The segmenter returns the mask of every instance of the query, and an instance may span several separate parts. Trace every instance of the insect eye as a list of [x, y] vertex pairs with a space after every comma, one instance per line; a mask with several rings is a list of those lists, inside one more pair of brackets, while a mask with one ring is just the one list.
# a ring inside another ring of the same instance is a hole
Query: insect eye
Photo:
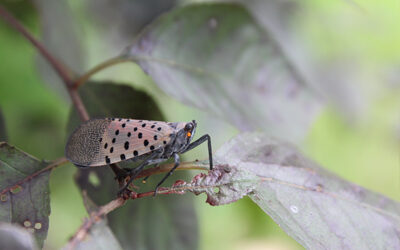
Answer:
[[191, 137], [191, 132], [187, 132], [187, 137]]
[[190, 123], [189, 123], [185, 125], [185, 130], [187, 131], [191, 131], [193, 129], [193, 125]]

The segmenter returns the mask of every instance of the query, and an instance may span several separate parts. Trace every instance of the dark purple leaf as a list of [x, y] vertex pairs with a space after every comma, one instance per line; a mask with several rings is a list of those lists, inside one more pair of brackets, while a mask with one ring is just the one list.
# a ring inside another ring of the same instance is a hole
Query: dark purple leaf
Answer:
[[212, 205], [218, 205], [233, 202], [247, 195], [293, 238], [308, 249], [400, 249], [400, 204], [383, 196], [346, 181], [328, 172], [302, 155], [299, 151], [292, 146], [278, 141], [261, 134], [249, 133], [240, 135], [224, 145], [215, 155], [216, 168], [207, 175], [201, 174], [195, 177], [190, 185], [198, 193], [207, 192], [207, 201]]
[[[361, 80], [355, 75], [359, 72], [357, 68], [362, 65], [354, 55], [342, 55], [331, 58], [326, 58], [326, 50], [323, 50], [324, 55], [321, 55], [314, 46], [304, 39], [304, 32], [301, 26], [301, 19], [309, 19], [317, 25], [313, 28], [319, 30], [329, 30], [325, 22], [320, 22], [321, 15], [315, 7], [311, 11], [306, 9], [311, 6], [304, 2], [295, 0], [221, 0], [224, 2], [238, 2], [248, 9], [266, 33], [268, 33], [278, 44], [291, 63], [294, 69], [305, 79], [305, 83], [323, 98], [332, 103], [335, 108], [350, 119], [355, 119], [362, 110], [365, 97], [359, 86], [354, 83]], [[320, 38], [335, 43], [335, 39], [336, 33], [328, 31], [319, 35], [324, 36]], [[358, 4], [349, 3], [348, 8], [352, 9]], [[372, 20], [363, 19], [367, 24]], [[330, 46], [330, 43], [324, 43], [324, 46]], [[316, 46], [321, 46], [322, 43], [317, 43]]]
[[[49, 177], [50, 171], [44, 171], [30, 179], [32, 175], [36, 174], [48, 165], [46, 162], [40, 161], [25, 153], [5, 143], [0, 143], [0, 221], [10, 223], [17, 223], [22, 226], [33, 232], [39, 246], [42, 247], [47, 234], [49, 223], [50, 206], [49, 193]], [[22, 184], [16, 184], [22, 180]]]
[[232, 123], [241, 130], [247, 130], [262, 129], [270, 134], [281, 136], [291, 141], [298, 141], [303, 137], [318, 111], [319, 103], [299, 72], [292, 65], [273, 38], [262, 29], [253, 19], [246, 9], [236, 4], [208, 4], [188, 5], [174, 10], [164, 15], [145, 29], [123, 55], [140, 64], [143, 70], [150, 75], [159, 87], [172, 96], [186, 103], [210, 112]]
[[87, 12], [93, 16], [94, 23], [101, 28], [101, 32], [106, 33], [106, 36], [113, 40], [120, 40], [122, 42], [128, 43], [132, 41], [136, 34], [142, 30], [147, 25], [160, 15], [174, 7], [177, 1], [175, 0], [154, 0], [150, 1], [134, 0], [87, 0]]

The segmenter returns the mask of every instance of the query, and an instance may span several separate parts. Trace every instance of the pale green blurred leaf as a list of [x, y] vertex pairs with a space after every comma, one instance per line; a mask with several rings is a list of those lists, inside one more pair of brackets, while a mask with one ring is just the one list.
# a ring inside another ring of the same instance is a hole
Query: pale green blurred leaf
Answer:
[[[46, 162], [40, 161], [33, 157], [5, 143], [0, 143], [0, 200], [0, 222], [17, 223], [27, 228], [33, 232], [39, 246], [42, 247], [47, 234], [49, 223], [50, 206], [49, 191], [49, 177], [50, 171], [45, 171], [31, 178], [26, 178], [40, 171], [48, 165]], [[22, 184], [16, 186], [17, 182], [25, 180]]]
[[400, 204], [383, 196], [346, 181], [326, 171], [305, 157], [292, 146], [273, 139], [265, 135], [256, 133], [245, 133], [233, 139], [222, 146], [215, 156], [217, 167], [207, 175], [200, 175], [195, 177], [191, 185], [195, 187], [196, 193], [206, 192], [208, 196], [207, 201], [212, 205], [218, 205], [233, 202], [247, 195], [293, 238], [308, 249], [400, 249]]
[[229, 121], [241, 130], [263, 129], [268, 133], [281, 136], [291, 141], [298, 141], [303, 138], [310, 124], [318, 111], [319, 104], [306, 84], [276, 43], [253, 19], [246, 9], [236, 4], [195, 4], [176, 9], [168, 13], [146, 28], [132, 45], [126, 50], [124, 55], [139, 63], [143, 70], [151, 76], [161, 89], [176, 98], [188, 104], [201, 108]]
[[0, 249], [21, 250], [34, 250], [38, 249], [36, 245], [35, 241], [32, 235], [25, 229], [16, 225], [5, 223], [0, 223]]

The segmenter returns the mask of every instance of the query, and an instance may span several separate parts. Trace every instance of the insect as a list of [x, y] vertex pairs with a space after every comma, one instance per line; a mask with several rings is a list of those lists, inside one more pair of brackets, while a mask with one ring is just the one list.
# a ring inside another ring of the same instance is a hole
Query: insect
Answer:
[[65, 154], [67, 159], [79, 167], [90, 167], [103, 166], [127, 160], [138, 161], [142, 161], [136, 168], [129, 170], [130, 181], [120, 191], [120, 193], [125, 190], [135, 178], [146, 166], [163, 162], [174, 157], [174, 166], [157, 185], [155, 191], [155, 195], [160, 185], [165, 181], [180, 164], [180, 159], [179, 155], [192, 149], [207, 141], [209, 158], [210, 170], [213, 166], [211, 141], [210, 137], [207, 133], [195, 141], [191, 142], [195, 133], [197, 124], [194, 120], [190, 122], [176, 122], [172, 123], [159, 121], [138, 120], [117, 118], [107, 118], [103, 119], [92, 119], [82, 124], [71, 134], [66, 145]]

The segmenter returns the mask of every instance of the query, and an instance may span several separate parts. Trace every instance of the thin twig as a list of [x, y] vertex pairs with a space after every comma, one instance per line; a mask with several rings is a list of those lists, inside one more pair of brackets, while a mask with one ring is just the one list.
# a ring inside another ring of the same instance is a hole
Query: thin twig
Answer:
[[[81, 226], [70, 240], [68, 244], [67, 249], [75, 249], [76, 246], [86, 238], [91, 228], [98, 222], [104, 218], [107, 214], [124, 205], [127, 199], [120, 197], [111, 201], [105, 205], [100, 207], [97, 211], [91, 213], [89, 218], [85, 219], [84, 223]], [[174, 186], [169, 188], [160, 188], [157, 193], [158, 195], [175, 194], [181, 194], [186, 191], [192, 189], [190, 186], [174, 187]], [[138, 193], [132, 192], [130, 199], [136, 199], [153, 196], [155, 191], [150, 191], [148, 192]]]
[[43, 56], [52, 66], [57, 72], [58, 74], [63, 80], [71, 84], [73, 83], [69, 80], [72, 79], [71, 74], [71, 72], [67, 70], [67, 67], [60, 62], [51, 55], [48, 50], [45, 49], [42, 44], [35, 39], [29, 32], [29, 31], [25, 29], [22, 24], [11, 15], [5, 8], [0, 5], [0, 16], [2, 16], [5, 21], [9, 23], [12, 27], [21, 33], [26, 39], [30, 41], [33, 45]]
[[3, 7], [0, 4], [0, 16], [12, 27], [19, 32], [34, 46], [53, 68], [57, 73], [64, 83], [67, 89], [73, 103], [82, 121], [85, 121], [89, 119], [89, 116], [84, 105], [83, 104], [81, 99], [77, 92], [73, 87], [74, 83], [72, 79], [73, 79], [73, 75], [69, 69], [52, 55], [37, 39], [33, 37], [29, 31], [16, 19]]
[[76, 89], [80, 87], [83, 84], [88, 81], [89, 78], [96, 73], [104, 69], [115, 65], [121, 63], [127, 62], [131, 61], [127, 58], [123, 57], [116, 57], [105, 61], [100, 64], [96, 66], [80, 77], [76, 80], [75, 79], [74, 88]]
[[126, 200], [121, 197], [111, 201], [105, 205], [100, 207], [97, 211], [91, 213], [90, 217], [84, 221], [82, 225], [71, 239], [68, 244], [67, 249], [74, 249], [79, 242], [83, 241], [86, 237], [89, 231], [94, 224], [98, 222], [106, 215], [117, 208], [118, 208], [125, 204]]
[[[97, 211], [91, 213], [89, 218], [84, 221], [84, 222], [74, 235], [69, 242], [67, 249], [73, 249], [82, 241], [86, 238], [90, 230], [94, 224], [98, 222], [107, 215], [107, 214], [124, 205], [127, 199], [133, 199], [131, 200], [147, 197], [154, 196], [154, 191], [145, 192], [141, 193], [137, 193], [132, 191], [129, 197], [120, 197], [111, 201], [105, 205], [100, 207]], [[178, 181], [171, 187], [162, 187], [157, 191], [157, 195], [177, 194], [181, 194], [192, 189], [191, 185], [183, 185], [187, 183], [182, 181]], [[158, 167], [145, 170], [136, 178], [139, 178], [160, 173], [167, 172], [173, 168], [174, 164], [165, 164]], [[176, 170], [206, 170], [208, 169], [207, 165], [201, 162], [185, 162], [180, 165]]]
[[43, 173], [47, 171], [49, 171], [68, 162], [68, 160], [64, 157], [62, 157], [56, 160], [51, 163], [46, 167], [28, 176], [12, 185], [6, 188], [1, 191], [0, 195], [2, 195], [8, 192], [17, 186], [19, 186], [28, 181]]

